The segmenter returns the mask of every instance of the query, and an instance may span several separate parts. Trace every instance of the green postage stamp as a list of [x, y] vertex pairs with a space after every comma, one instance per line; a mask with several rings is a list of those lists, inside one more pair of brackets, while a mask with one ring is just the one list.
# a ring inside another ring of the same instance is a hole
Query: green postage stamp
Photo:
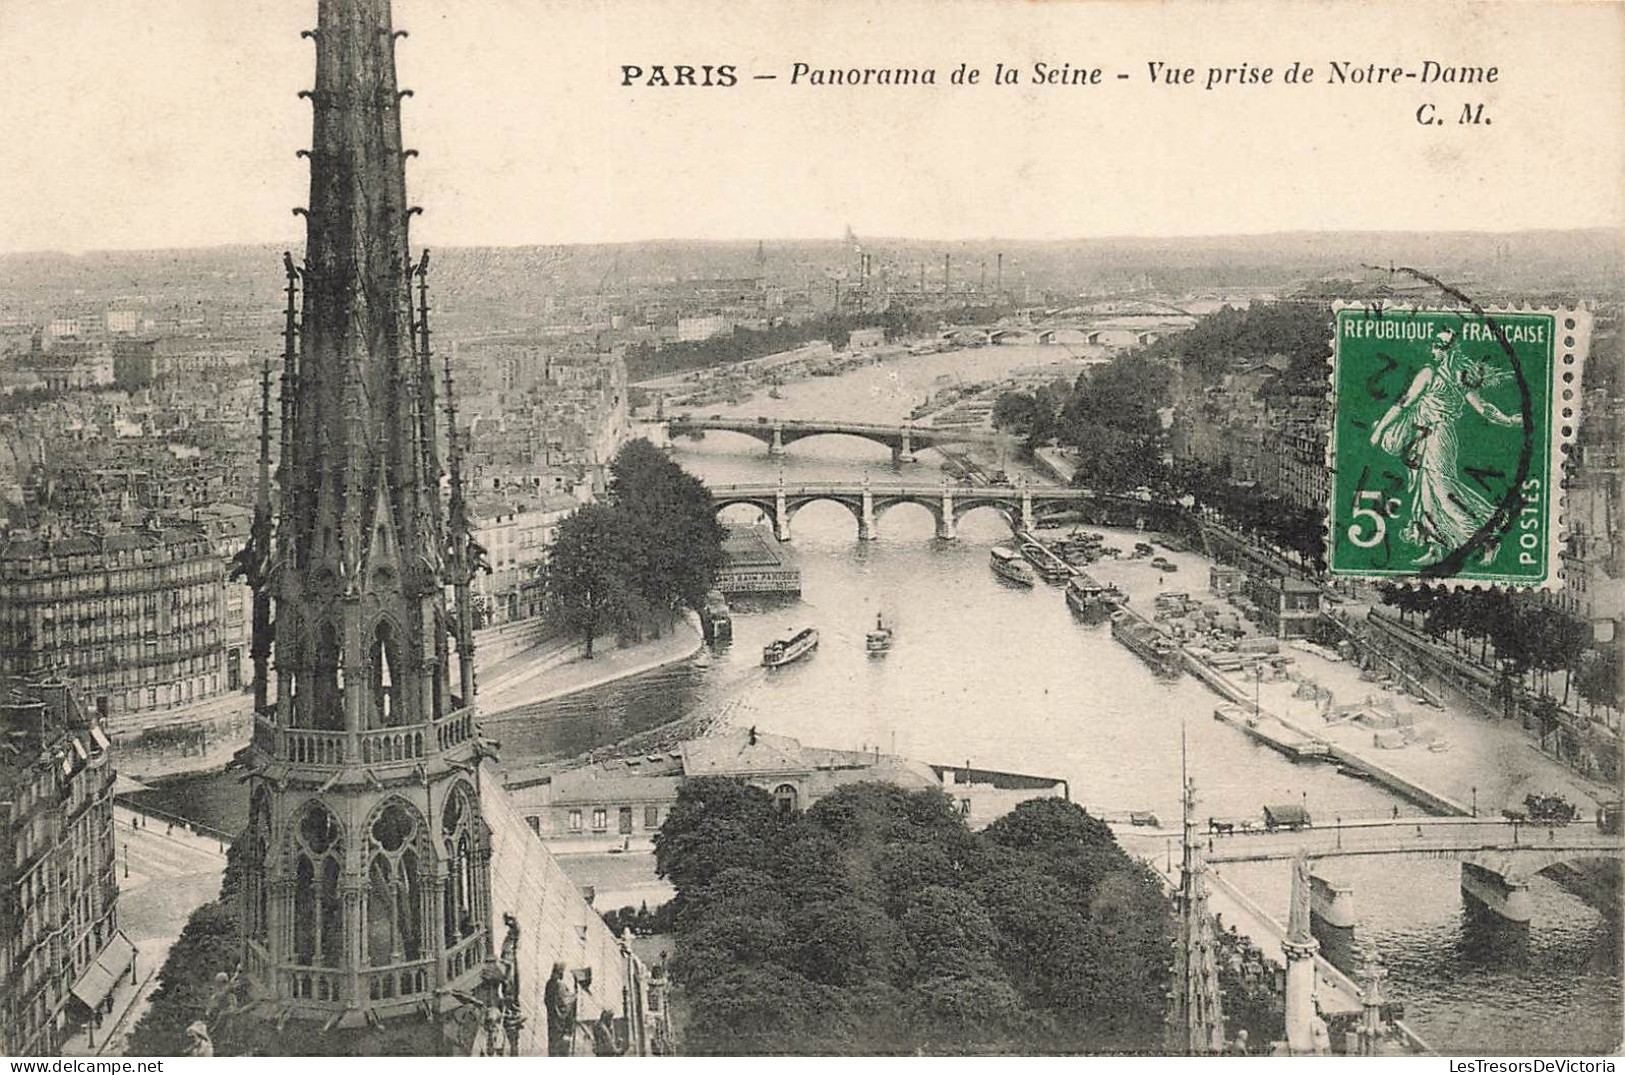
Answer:
[[1578, 422], [1581, 367], [1589, 339], [1590, 313], [1583, 310], [1392, 309], [1377, 305], [1339, 305], [1334, 314], [1332, 425], [1329, 448], [1328, 569], [1332, 576], [1447, 586], [1558, 587], [1562, 533], [1562, 456]]

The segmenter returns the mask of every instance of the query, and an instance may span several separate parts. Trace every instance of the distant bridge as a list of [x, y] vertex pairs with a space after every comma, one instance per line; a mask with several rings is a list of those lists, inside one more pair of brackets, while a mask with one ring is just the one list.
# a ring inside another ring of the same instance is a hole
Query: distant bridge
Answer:
[[730, 431], [750, 436], [766, 444], [771, 455], [782, 455], [787, 445], [809, 437], [824, 435], [843, 435], [863, 438], [890, 447], [895, 461], [910, 462], [916, 450], [947, 444], [1007, 445], [1013, 443], [1011, 437], [993, 431], [905, 424], [899, 425], [818, 420], [781, 420], [762, 417], [750, 418], [701, 417], [685, 414], [667, 419], [668, 433], [673, 436], [711, 431]]
[[1086, 490], [1047, 486], [973, 486], [876, 483], [865, 480], [808, 484], [772, 483], [710, 486], [715, 510], [747, 504], [760, 510], [772, 522], [776, 538], [789, 541], [793, 516], [808, 504], [826, 500], [846, 507], [858, 522], [860, 540], [878, 538], [878, 517], [899, 504], [918, 504], [931, 512], [936, 521], [936, 536], [948, 540], [956, 538], [958, 521], [971, 511], [986, 507], [998, 509], [1015, 528], [1032, 529], [1043, 507], [1082, 507], [1121, 526], [1147, 521], [1161, 522], [1166, 511], [1178, 512], [1178, 507]]
[[[1516, 921], [1530, 920], [1529, 877], [1555, 867], [1585, 860], [1619, 860], [1625, 853], [1625, 841], [1586, 820], [1558, 826], [1485, 817], [1413, 818], [1346, 821], [1298, 829], [1278, 828], [1272, 831], [1259, 828], [1204, 834], [1203, 858], [1210, 864], [1292, 860], [1301, 854], [1312, 860], [1346, 857], [1404, 856], [1413, 858], [1454, 859], [1462, 863], [1462, 887], [1503, 917]], [[1133, 845], [1155, 840], [1159, 836], [1118, 829], [1120, 838]], [[1161, 834], [1161, 839], [1177, 841], [1177, 835]]]
[[1141, 326], [1116, 324], [1106, 321], [1051, 320], [1029, 324], [971, 325], [954, 326], [944, 329], [937, 338], [943, 343], [964, 345], [1001, 344], [1070, 344], [1124, 347], [1146, 345], [1180, 330], [1161, 325]]

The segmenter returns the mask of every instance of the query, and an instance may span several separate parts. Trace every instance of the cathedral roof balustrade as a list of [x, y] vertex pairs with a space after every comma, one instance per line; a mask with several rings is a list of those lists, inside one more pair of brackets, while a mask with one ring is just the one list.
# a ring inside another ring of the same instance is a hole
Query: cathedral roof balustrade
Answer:
[[432, 957], [363, 971], [361, 985], [364, 995], [377, 1007], [392, 1000], [405, 1000], [415, 1003], [417, 999], [435, 989], [434, 973], [436, 960]]
[[469, 936], [462, 939], [445, 954], [445, 981], [451, 983], [469, 972], [481, 969], [490, 955], [486, 932], [477, 930]]
[[338, 1006], [344, 999], [342, 988], [343, 974], [339, 969], [331, 967], [285, 966], [280, 976], [278, 993], [292, 1011], [326, 1012]]
[[352, 732], [280, 727], [274, 720], [263, 714], [256, 717], [254, 743], [260, 749], [272, 753], [277, 760], [303, 766], [337, 768], [358, 763], [369, 765], [415, 762], [436, 753], [452, 749], [473, 739], [476, 732], [473, 707], [465, 707], [454, 711], [437, 721]]

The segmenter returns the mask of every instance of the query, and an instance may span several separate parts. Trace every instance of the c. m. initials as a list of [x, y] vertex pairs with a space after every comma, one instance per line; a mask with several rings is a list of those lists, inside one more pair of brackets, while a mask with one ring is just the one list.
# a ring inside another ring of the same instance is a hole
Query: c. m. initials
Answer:
[[[1481, 102], [1463, 104], [1457, 118], [1457, 125], [1482, 126], [1492, 126], [1491, 118], [1485, 115], [1485, 105]], [[1417, 110], [1415, 116], [1417, 124], [1428, 126], [1442, 126], [1446, 122], [1438, 116], [1435, 106], [1430, 103], [1424, 103]]]

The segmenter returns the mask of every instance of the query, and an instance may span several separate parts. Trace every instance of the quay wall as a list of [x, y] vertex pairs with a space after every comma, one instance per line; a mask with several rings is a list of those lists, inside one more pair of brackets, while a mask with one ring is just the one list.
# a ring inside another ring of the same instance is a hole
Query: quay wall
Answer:
[[[1310, 740], [1325, 743], [1330, 754], [1337, 762], [1362, 771], [1391, 790], [1435, 813], [1450, 816], [1471, 816], [1469, 808], [1410, 779], [1375, 761], [1331, 742], [1315, 732], [1267, 710], [1260, 710], [1286, 728]], [[1226, 676], [1206, 664], [1185, 650], [1184, 655], [1187, 666], [1195, 676], [1226, 700], [1238, 704], [1250, 704], [1250, 696]]]

